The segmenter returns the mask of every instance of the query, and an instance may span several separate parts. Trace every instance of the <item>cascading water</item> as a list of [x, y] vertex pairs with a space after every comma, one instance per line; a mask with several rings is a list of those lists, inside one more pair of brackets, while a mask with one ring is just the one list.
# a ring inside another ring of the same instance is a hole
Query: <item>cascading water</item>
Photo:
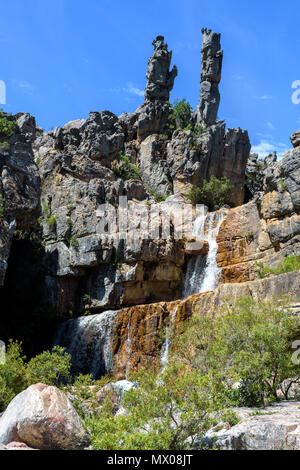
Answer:
[[183, 291], [183, 297], [186, 298], [194, 294], [205, 292], [210, 290], [214, 290], [217, 286], [218, 277], [220, 270], [217, 264], [217, 256], [218, 248], [217, 237], [221, 225], [225, 217], [225, 213], [222, 211], [217, 211], [219, 212], [210, 213], [198, 217], [194, 222], [193, 233], [198, 238], [209, 243], [209, 251], [207, 257], [199, 256], [193, 256], [188, 263]]
[[170, 338], [170, 326], [171, 325], [167, 324], [166, 329], [166, 338], [164, 342], [161, 350], [161, 354], [160, 359], [163, 369], [163, 370], [168, 366], [169, 358]]
[[111, 348], [115, 321], [118, 311], [107, 311], [101, 314], [70, 320], [62, 324], [58, 332], [54, 344], [64, 347], [71, 356], [72, 360], [72, 375], [87, 374], [92, 374], [93, 378], [97, 379], [109, 372], [112, 368], [113, 360]]
[[162, 366], [162, 370], [163, 372], [168, 365], [169, 361], [169, 353], [171, 341], [170, 340], [171, 332], [174, 327], [176, 321], [176, 317], [178, 309], [178, 307], [176, 307], [170, 317], [171, 323], [167, 323], [166, 328], [166, 337], [161, 350], [160, 361]]
[[130, 335], [131, 325], [131, 315], [130, 315], [127, 327], [127, 331], [126, 350], [127, 359], [126, 366], [126, 374], [125, 372], [126, 380], [127, 380], [130, 368], [130, 359], [132, 347]]

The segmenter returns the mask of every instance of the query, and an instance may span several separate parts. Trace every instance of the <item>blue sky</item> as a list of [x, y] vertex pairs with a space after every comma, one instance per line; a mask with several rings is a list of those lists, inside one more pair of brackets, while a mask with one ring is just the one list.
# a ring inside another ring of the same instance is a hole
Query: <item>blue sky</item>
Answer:
[[295, 1], [269, 0], [255, 0], [244, 2], [233, 0], [208, 2], [201, 0], [85, 0], [4, 0], [0, 0], [0, 80], [5, 81], [7, 89], [7, 103], [2, 107], [9, 112], [27, 111], [36, 116], [38, 124], [46, 130], [74, 119], [88, 117], [89, 111], [108, 109], [117, 114], [134, 111], [143, 101], [147, 62], [152, 53], [152, 41], [156, 35], [163, 34], [173, 52], [173, 60], [179, 71], [170, 100], [185, 98], [195, 107], [199, 98], [201, 28], [206, 26], [222, 34], [222, 44], [224, 59], [219, 118], [226, 120], [227, 126], [248, 129], [252, 145], [262, 155], [273, 150], [284, 151], [291, 147], [289, 136], [300, 127], [300, 105], [292, 104], [292, 83], [300, 78], [300, 64], [299, 3]]

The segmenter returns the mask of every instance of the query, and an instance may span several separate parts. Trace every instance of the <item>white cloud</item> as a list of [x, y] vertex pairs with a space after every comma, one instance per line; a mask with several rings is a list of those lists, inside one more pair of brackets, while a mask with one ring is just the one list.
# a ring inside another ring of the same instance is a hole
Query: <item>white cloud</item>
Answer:
[[135, 95], [144, 97], [144, 91], [136, 87], [135, 87], [130, 83], [129, 82], [126, 88], [123, 88], [123, 92], [124, 91], [128, 93], [133, 94]]
[[270, 122], [266, 122], [266, 127], [271, 130], [274, 130], [275, 129], [274, 125]]
[[273, 142], [265, 140], [261, 140], [259, 144], [258, 145], [252, 146], [251, 151], [252, 153], [256, 153], [258, 154], [260, 158], [264, 158], [270, 154], [276, 151], [279, 157], [281, 158], [285, 152], [289, 150], [289, 148], [286, 144], [278, 142]]
[[264, 95], [259, 98], [262, 100], [269, 100], [273, 99], [273, 96], [271, 95]]
[[243, 80], [244, 77], [240, 75], [234, 75], [234, 79], [237, 80]]

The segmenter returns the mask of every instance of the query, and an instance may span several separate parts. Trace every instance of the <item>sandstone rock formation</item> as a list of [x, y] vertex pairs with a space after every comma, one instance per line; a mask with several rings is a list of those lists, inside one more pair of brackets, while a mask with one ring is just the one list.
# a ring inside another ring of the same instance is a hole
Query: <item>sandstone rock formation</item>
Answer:
[[220, 100], [220, 95], [218, 87], [221, 80], [222, 65], [223, 59], [223, 53], [220, 42], [221, 35], [214, 32], [204, 27], [202, 31], [203, 36], [202, 40], [201, 57], [202, 64], [201, 73], [201, 82], [200, 99], [199, 104], [195, 111], [194, 115], [197, 122], [205, 127], [211, 126], [216, 122]]
[[[117, 380], [127, 379], [129, 373], [147, 366], [152, 363], [159, 364], [162, 345], [161, 331], [167, 319], [171, 319], [174, 325], [185, 320], [194, 314], [203, 315], [212, 308], [219, 309], [224, 301], [234, 304], [239, 297], [251, 297], [257, 301], [271, 298], [277, 295], [290, 295], [295, 298], [300, 298], [300, 272], [296, 271], [270, 278], [241, 283], [230, 283], [222, 284], [214, 291], [195, 295], [183, 300], [130, 307], [116, 312], [107, 312], [87, 318], [82, 318], [68, 321], [61, 329], [57, 341], [71, 353], [74, 361], [74, 370], [78, 373], [93, 373], [96, 378], [105, 373], [109, 373]], [[105, 321], [108, 314], [110, 318], [110, 322]], [[103, 369], [104, 360], [108, 369]]]
[[49, 387], [43, 384], [37, 384], [30, 387], [15, 397], [6, 410], [0, 419], [0, 443], [6, 445], [12, 442], [23, 442], [30, 447], [43, 450], [77, 450], [82, 449], [88, 446], [89, 440], [83, 428], [81, 420], [66, 395], [61, 391], [55, 387]]

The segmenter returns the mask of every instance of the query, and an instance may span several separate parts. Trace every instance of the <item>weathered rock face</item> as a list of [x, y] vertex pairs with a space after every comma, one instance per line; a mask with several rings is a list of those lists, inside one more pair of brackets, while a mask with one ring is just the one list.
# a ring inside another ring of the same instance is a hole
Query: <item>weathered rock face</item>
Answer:
[[299, 208], [300, 192], [300, 166], [299, 162], [300, 152], [298, 147], [287, 152], [278, 163], [275, 155], [270, 155], [261, 163], [260, 174], [264, 182], [254, 198], [258, 203], [254, 201], [229, 211], [227, 218], [221, 227], [218, 239], [219, 247], [218, 263], [222, 268], [222, 282], [241, 282], [255, 279], [257, 269], [256, 262], [261, 261], [268, 266], [274, 267], [286, 257], [293, 254], [300, 255], [300, 213]]
[[159, 135], [155, 134], [148, 137], [141, 143], [139, 153], [139, 166], [143, 180], [144, 180], [151, 190], [161, 195], [171, 194], [173, 190], [172, 182], [169, 173], [166, 148], [166, 143], [161, 139]]
[[191, 131], [182, 131], [178, 130], [174, 132], [172, 139], [167, 148], [168, 154], [167, 161], [168, 163], [170, 176], [173, 182], [173, 192], [186, 192], [189, 184], [198, 184], [204, 179], [209, 180], [211, 176], [215, 176], [219, 178], [226, 176], [234, 187], [231, 198], [234, 205], [241, 205], [244, 201], [245, 171], [251, 146], [249, 140], [248, 133], [239, 129], [225, 129], [225, 124], [221, 122], [212, 126], [196, 138]]
[[55, 387], [50, 387], [43, 384], [37, 384], [30, 387], [15, 397], [6, 410], [0, 419], [0, 443], [6, 445], [13, 441], [18, 442], [23, 442], [30, 447], [43, 450], [79, 450], [88, 446], [89, 440], [83, 428], [81, 420], [66, 395], [61, 391]]
[[195, 448], [201, 448], [201, 444], [211, 445], [213, 442], [213, 447], [222, 450], [300, 450], [299, 402], [281, 402], [265, 408], [257, 410], [262, 415], [253, 416], [253, 409], [242, 408], [235, 411], [241, 422], [232, 427], [227, 423], [220, 424], [216, 428], [209, 431], [202, 442], [196, 444]]
[[[117, 181], [112, 171], [85, 157], [50, 151], [42, 158], [39, 168], [42, 179], [42, 205], [44, 212], [42, 220], [43, 237], [45, 246], [47, 279], [45, 293], [48, 302], [53, 305], [62, 313], [72, 312], [79, 313], [88, 310], [96, 311], [158, 300], [171, 300], [175, 296], [179, 297], [182, 278], [181, 268], [184, 263], [184, 254], [182, 248], [182, 241], [173, 239], [171, 235], [164, 239], [149, 237], [149, 233], [142, 233], [139, 239], [135, 240], [136, 229], [140, 230], [143, 223], [143, 213], [148, 221], [149, 215], [148, 194], [141, 180]], [[130, 203], [126, 219], [128, 226], [123, 234], [119, 221], [121, 212], [117, 208], [120, 196], [126, 196]], [[98, 226], [107, 215], [113, 219], [110, 226], [99, 232]], [[97, 214], [98, 207], [106, 207], [102, 219]]]
[[170, 73], [169, 69], [171, 64], [172, 52], [168, 50], [168, 46], [164, 42], [164, 36], [157, 36], [153, 42], [154, 52], [148, 63], [148, 67], [146, 76], [148, 80], [145, 91], [145, 98], [151, 101], [156, 100], [161, 100], [168, 101], [170, 92], [173, 88], [175, 78], [177, 75], [177, 69], [175, 65]]
[[[163, 341], [161, 335], [162, 328], [168, 318], [175, 325], [194, 315], [205, 315], [212, 307], [218, 310], [224, 300], [233, 304], [241, 297], [251, 297], [257, 301], [271, 298], [276, 295], [290, 295], [295, 298], [300, 298], [300, 271], [287, 273], [275, 277], [248, 282], [232, 284], [222, 284], [214, 291], [194, 295], [184, 300], [143, 305], [123, 309], [117, 312], [107, 312], [87, 318], [71, 320], [62, 327], [57, 342], [68, 350], [73, 356], [76, 370], [85, 373], [93, 373], [97, 377], [104, 373], [110, 372], [116, 380], [126, 379], [130, 372], [138, 370], [151, 364], [159, 365]], [[94, 367], [97, 364], [104, 364], [104, 358], [109, 358], [106, 369]], [[105, 328], [107, 315], [110, 315], [111, 322]], [[79, 334], [78, 325], [84, 326]], [[107, 333], [103, 334], [104, 329]]]
[[15, 128], [13, 134], [7, 139], [6, 145], [0, 143], [0, 286], [3, 285], [5, 276], [12, 238], [16, 229], [26, 229], [34, 222], [38, 215], [38, 210], [40, 194], [40, 182], [37, 168], [34, 162], [32, 148], [32, 141], [34, 140], [36, 127], [34, 118], [28, 114], [21, 114], [16, 116], [4, 115], [9, 121], [15, 122]]
[[294, 148], [295, 146], [295, 148], [300, 146], [300, 130], [299, 130], [295, 132], [294, 132], [291, 137], [291, 141]]
[[299, 222], [300, 218], [300, 150], [298, 146], [296, 148], [287, 152], [279, 162], [274, 164], [267, 168], [265, 175], [265, 194], [263, 199], [261, 211], [263, 218], [266, 222], [266, 230], [269, 235], [271, 240], [277, 251], [281, 250], [288, 254], [299, 254], [300, 228]]
[[203, 35], [202, 41], [201, 56], [202, 67], [201, 70], [201, 82], [200, 99], [199, 104], [194, 113], [195, 118], [198, 123], [206, 127], [213, 125], [216, 121], [220, 102], [220, 95], [218, 87], [221, 80], [221, 76], [223, 56], [223, 51], [221, 51], [220, 39], [221, 35], [213, 32], [205, 28], [201, 30]]

